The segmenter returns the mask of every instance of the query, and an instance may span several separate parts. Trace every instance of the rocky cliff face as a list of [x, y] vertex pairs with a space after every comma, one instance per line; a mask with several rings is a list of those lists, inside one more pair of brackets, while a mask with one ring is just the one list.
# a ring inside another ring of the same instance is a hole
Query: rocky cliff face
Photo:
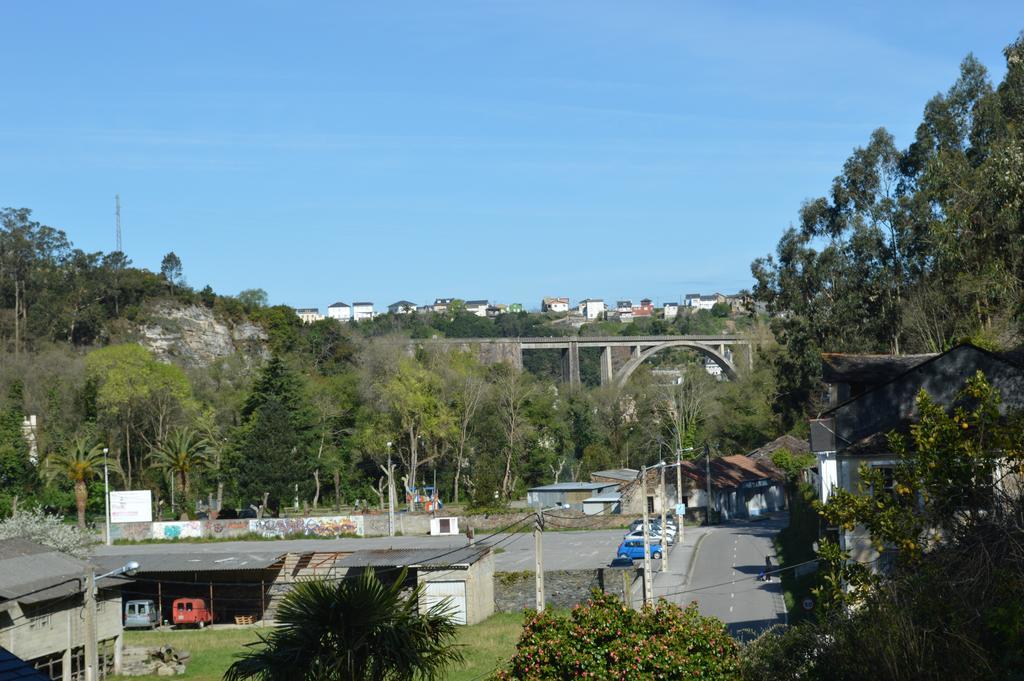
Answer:
[[147, 322], [140, 327], [138, 341], [153, 352], [160, 359], [190, 366], [207, 366], [218, 359], [230, 356], [239, 352], [254, 358], [265, 358], [269, 356], [266, 333], [260, 326], [248, 321], [233, 323], [218, 319], [210, 309], [199, 306], [181, 306], [160, 302], [147, 312]]

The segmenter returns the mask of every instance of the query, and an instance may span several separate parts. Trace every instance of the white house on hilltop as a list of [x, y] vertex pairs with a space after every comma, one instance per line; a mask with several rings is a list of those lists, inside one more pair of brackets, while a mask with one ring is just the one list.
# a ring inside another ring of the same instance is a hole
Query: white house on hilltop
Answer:
[[663, 308], [663, 314], [665, 319], [672, 319], [678, 316], [679, 307], [678, 303], [672, 302], [664, 303]]
[[372, 319], [374, 316], [373, 302], [353, 302], [353, 319], [356, 321], [360, 321]]
[[589, 320], [595, 320], [599, 318], [601, 314], [606, 311], [606, 305], [602, 299], [586, 299], [579, 302], [578, 307], [580, 314], [585, 318]]
[[417, 311], [417, 307], [416, 304], [406, 300], [400, 300], [388, 306], [388, 312], [394, 314], [411, 314]]
[[565, 313], [569, 311], [569, 298], [565, 297], [543, 297], [541, 308], [543, 312]]
[[342, 322], [349, 322], [352, 318], [352, 309], [348, 304], [341, 302], [337, 302], [328, 306], [327, 317]]
[[480, 317], [487, 317], [488, 300], [472, 300], [470, 301], [466, 301], [465, 306], [465, 310], [470, 313]]
[[294, 313], [299, 317], [303, 324], [309, 324], [324, 319], [324, 317], [317, 308], [296, 308]]

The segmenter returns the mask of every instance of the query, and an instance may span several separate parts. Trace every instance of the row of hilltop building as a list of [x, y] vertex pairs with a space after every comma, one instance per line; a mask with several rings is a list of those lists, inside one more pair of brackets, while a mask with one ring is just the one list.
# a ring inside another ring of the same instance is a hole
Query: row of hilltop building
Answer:
[[[587, 298], [571, 306], [569, 297], [544, 297], [539, 310], [544, 312], [578, 316], [585, 320], [616, 319], [625, 322], [638, 318], [655, 318], [657, 310], [651, 299], [643, 298], [637, 306], [631, 300], [620, 300], [612, 307], [599, 298]], [[397, 301], [387, 306], [386, 314], [447, 313], [457, 308], [480, 317], [496, 317], [502, 314], [524, 312], [524, 306], [520, 303], [504, 304], [492, 303], [487, 300], [462, 300], [451, 298], [438, 298], [431, 304], [421, 305], [405, 300]], [[715, 293], [707, 295], [695, 293], [685, 295], [682, 303], [666, 302], [660, 307], [662, 317], [672, 319], [679, 315], [681, 307], [687, 311], [710, 310], [717, 304], [726, 304], [733, 313], [745, 310], [750, 301], [749, 296]], [[355, 302], [350, 305], [343, 302], [336, 302], [328, 306], [326, 316], [317, 308], [296, 308], [295, 312], [304, 323], [312, 323], [326, 318], [344, 322], [369, 320], [386, 312], [376, 310], [373, 302]]]

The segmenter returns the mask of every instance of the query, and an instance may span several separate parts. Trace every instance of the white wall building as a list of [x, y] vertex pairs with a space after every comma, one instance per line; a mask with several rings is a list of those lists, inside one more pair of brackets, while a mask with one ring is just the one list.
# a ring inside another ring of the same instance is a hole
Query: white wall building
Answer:
[[417, 311], [417, 307], [416, 304], [406, 300], [400, 300], [388, 306], [388, 312], [394, 314], [411, 314]]
[[372, 319], [374, 316], [374, 308], [372, 302], [353, 302], [353, 319], [356, 321], [360, 321]]
[[601, 314], [606, 311], [606, 305], [602, 299], [586, 299], [579, 302], [578, 307], [580, 314], [589, 320], [595, 320], [599, 318]]
[[324, 317], [317, 308], [299, 308], [295, 309], [295, 314], [299, 317], [303, 324], [309, 324], [324, 319]]
[[545, 297], [542, 301], [541, 309], [545, 312], [566, 313], [569, 311], [569, 298], [565, 297]]
[[672, 319], [678, 317], [679, 306], [677, 303], [671, 302], [663, 304], [663, 313], [665, 319]]
[[480, 317], [487, 317], [488, 300], [472, 300], [470, 301], [466, 301], [465, 306], [465, 310], [470, 313]]
[[352, 309], [348, 304], [341, 302], [337, 302], [328, 306], [327, 315], [328, 318], [337, 320], [343, 322], [349, 322], [352, 318]]

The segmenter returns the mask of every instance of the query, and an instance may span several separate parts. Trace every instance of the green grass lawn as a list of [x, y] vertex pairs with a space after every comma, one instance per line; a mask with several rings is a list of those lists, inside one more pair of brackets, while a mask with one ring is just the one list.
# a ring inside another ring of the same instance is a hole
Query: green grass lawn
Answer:
[[[152, 647], [167, 645], [190, 651], [192, 655], [185, 674], [178, 678], [184, 681], [218, 681], [245, 644], [257, 640], [259, 632], [269, 629], [243, 628], [145, 632], [127, 630], [124, 641], [126, 646]], [[522, 614], [496, 614], [483, 623], [460, 628], [459, 639], [466, 661], [461, 667], [450, 670], [448, 678], [453, 681], [469, 681], [486, 674], [511, 657], [521, 629]], [[122, 679], [140, 679], [144, 681], [164, 681], [164, 677], [148, 676], [144, 677], [116, 677]]]

